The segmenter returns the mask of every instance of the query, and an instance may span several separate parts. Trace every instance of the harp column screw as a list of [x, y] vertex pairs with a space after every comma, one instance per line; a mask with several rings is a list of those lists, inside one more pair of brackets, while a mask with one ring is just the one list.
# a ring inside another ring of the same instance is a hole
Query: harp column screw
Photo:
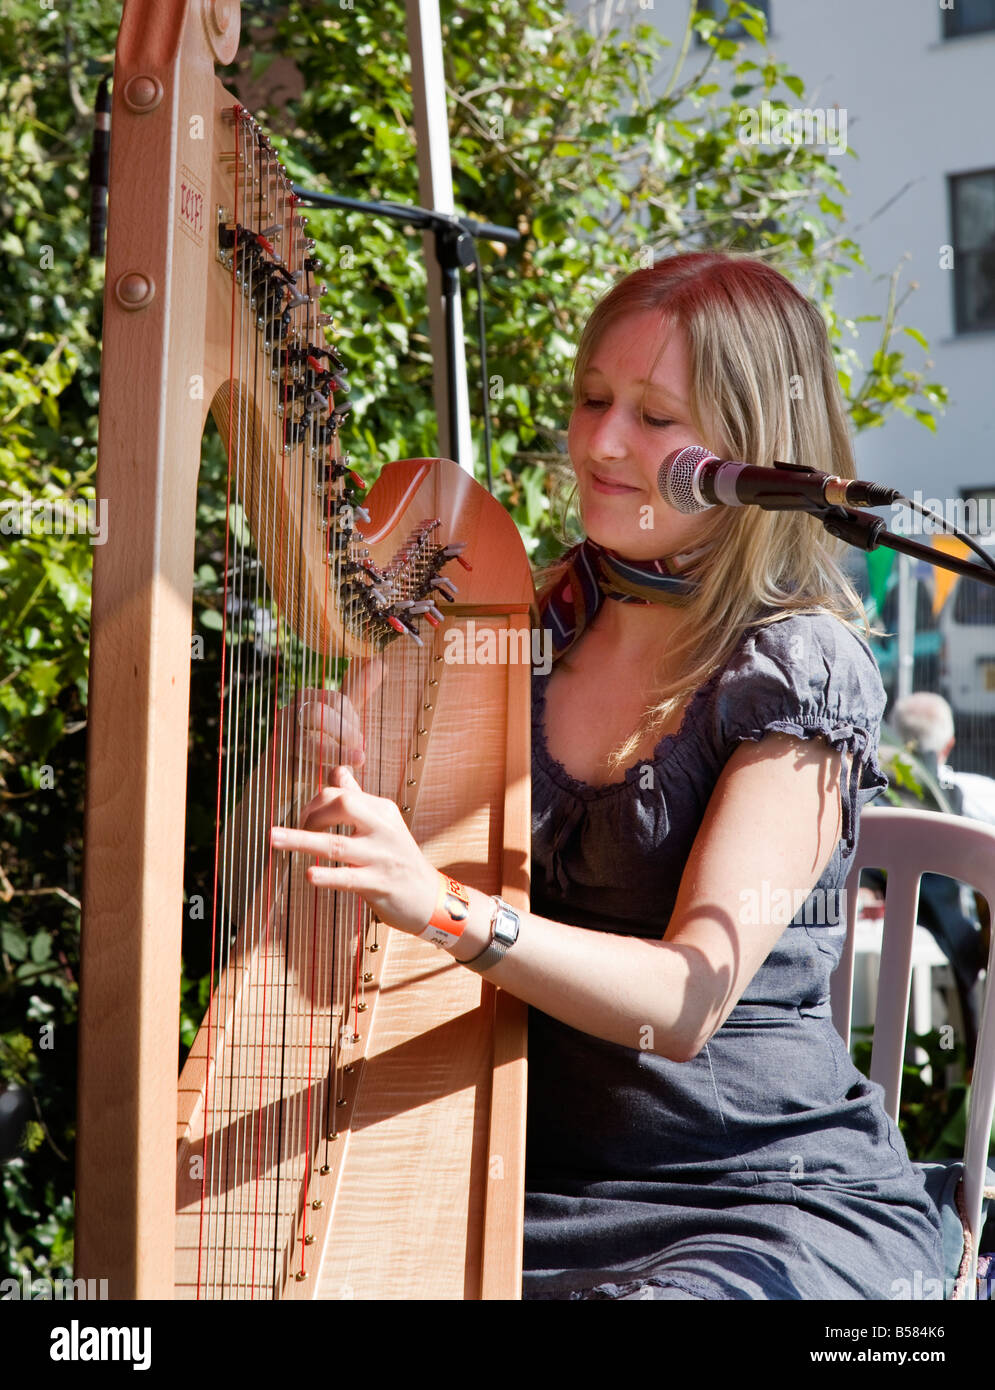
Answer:
[[164, 93], [162, 84], [155, 76], [136, 74], [129, 79], [124, 88], [124, 101], [127, 107], [136, 114], [145, 114], [154, 110], [160, 104]]
[[155, 285], [151, 277], [135, 270], [124, 274], [118, 278], [114, 288], [115, 297], [119, 305], [126, 310], [135, 310], [146, 307], [155, 296]]

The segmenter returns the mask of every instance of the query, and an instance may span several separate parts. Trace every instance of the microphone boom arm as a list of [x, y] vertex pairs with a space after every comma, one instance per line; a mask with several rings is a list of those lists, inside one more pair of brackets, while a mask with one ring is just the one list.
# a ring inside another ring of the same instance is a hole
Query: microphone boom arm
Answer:
[[805, 498], [805, 509], [818, 518], [828, 533], [861, 550], [868, 551], [884, 545], [894, 550], [925, 561], [930, 564], [995, 587], [995, 569], [985, 568], [977, 562], [938, 552], [930, 547], [889, 531], [884, 520], [870, 514], [835, 505], [822, 506]]

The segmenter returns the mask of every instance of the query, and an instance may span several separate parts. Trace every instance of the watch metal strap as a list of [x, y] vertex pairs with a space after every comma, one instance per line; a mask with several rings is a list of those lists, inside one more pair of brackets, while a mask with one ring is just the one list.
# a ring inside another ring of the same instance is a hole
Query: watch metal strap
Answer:
[[491, 938], [489, 944], [475, 957], [470, 960], [462, 962], [463, 965], [479, 973], [483, 973], [501, 960], [517, 939], [520, 926], [520, 918], [518, 913], [499, 897], [495, 896], [492, 900], [495, 906], [490, 925]]

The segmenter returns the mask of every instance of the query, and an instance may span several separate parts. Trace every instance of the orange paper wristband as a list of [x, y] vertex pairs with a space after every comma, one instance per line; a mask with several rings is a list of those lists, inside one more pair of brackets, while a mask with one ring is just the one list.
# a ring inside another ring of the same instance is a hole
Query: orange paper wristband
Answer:
[[439, 871], [439, 888], [435, 909], [425, 930], [419, 934], [420, 938], [440, 947], [449, 948], [456, 944], [462, 935], [469, 912], [469, 896], [467, 887]]

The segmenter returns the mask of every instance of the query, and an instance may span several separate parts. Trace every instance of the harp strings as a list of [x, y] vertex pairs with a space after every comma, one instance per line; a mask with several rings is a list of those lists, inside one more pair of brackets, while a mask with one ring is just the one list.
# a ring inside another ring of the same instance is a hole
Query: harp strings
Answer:
[[[251, 1188], [251, 1222], [247, 1222], [251, 1265], [248, 1272], [248, 1294], [251, 1298], [273, 1281], [269, 1251], [279, 1247], [279, 1175], [284, 1136], [281, 1101], [285, 1085], [286, 1011], [286, 948], [280, 949], [280, 930], [287, 931], [278, 908], [279, 876], [265, 834], [275, 809], [272, 795], [252, 822], [261, 868], [265, 874], [264, 913], [254, 921], [254, 958], [261, 961], [260, 999], [262, 1034], [254, 1048], [247, 1048], [242, 1069], [249, 1078], [248, 1110], [254, 1116], [256, 1143], [248, 1147], [253, 1161]], [[287, 530], [283, 487], [274, 487], [273, 470], [286, 468], [287, 429], [286, 392], [275, 386], [259, 351], [249, 349], [257, 385], [252, 398], [263, 401], [258, 447], [247, 460], [246, 488], [257, 478], [264, 506], [261, 524], [277, 541], [272, 553], [281, 554]], [[281, 807], [291, 801], [292, 763], [288, 766], [284, 747], [278, 742], [279, 714], [293, 686], [292, 653], [282, 662], [281, 622], [288, 622], [280, 610], [280, 593], [287, 589], [278, 585], [271, 603], [259, 592], [253, 614], [266, 613], [276, 640], [266, 646], [267, 678], [260, 699], [258, 756], [264, 759], [272, 744], [276, 761], [273, 777], [275, 797]], [[255, 178], [259, 193], [252, 224], [259, 234], [285, 253], [290, 239], [284, 209], [274, 206], [272, 153], [257, 134], [255, 145]], [[258, 333], [268, 334], [270, 302], [269, 283], [256, 279], [251, 287], [249, 337], [254, 344]], [[271, 1076], [277, 1077], [277, 1093], [273, 1095]], [[269, 1025], [282, 1021], [279, 1031]], [[281, 965], [284, 989], [280, 991]]]
[[[297, 896], [298, 922], [297, 957], [306, 962], [308, 1007], [298, 1043], [298, 1064], [295, 1073], [301, 1085], [296, 1092], [296, 1151], [302, 1170], [294, 1174], [298, 1191], [303, 1194], [302, 1213], [306, 1219], [312, 1160], [318, 1136], [316, 1127], [322, 1108], [314, 1103], [321, 1053], [316, 1035], [329, 1011], [331, 981], [325, 980], [321, 966], [328, 912], [321, 894], [312, 887]], [[329, 618], [330, 575], [325, 573], [320, 628], [323, 635], [319, 653], [311, 644], [301, 646], [303, 669], [300, 690], [328, 689], [333, 638]], [[302, 219], [292, 216], [292, 196], [287, 191], [288, 213], [286, 220], [301, 245], [290, 261], [303, 267], [305, 303], [305, 341], [309, 344], [318, 339], [315, 302], [304, 242]], [[304, 490], [314, 486], [314, 468], [320, 458], [322, 413], [313, 391], [305, 398], [304, 409], [311, 416], [307, 425], [300, 486]], [[322, 754], [308, 758], [306, 749], [302, 749], [301, 781], [308, 780], [310, 792], [321, 786]], [[305, 594], [304, 630], [310, 633], [317, 625], [318, 615], [309, 611], [315, 600], [309, 585]], [[298, 1272], [303, 1278], [305, 1249], [308, 1232], [305, 1218], [300, 1234], [300, 1261]], [[324, 702], [320, 702], [320, 729], [325, 729]]]
[[[242, 916], [241, 904], [247, 904], [256, 845], [250, 842], [243, 867], [239, 865], [239, 843], [236, 837], [234, 809], [244, 783], [243, 742], [248, 734], [247, 759], [253, 758], [256, 724], [251, 707], [243, 712], [243, 693], [250, 675], [243, 665], [245, 649], [242, 639], [246, 617], [247, 540], [240, 510], [249, 483], [245, 473], [250, 462], [250, 424], [246, 410], [232, 409], [237, 422], [237, 445], [228, 472], [235, 471], [234, 487], [230, 482], [226, 526], [233, 531], [232, 596], [225, 602], [225, 636], [231, 628], [233, 640], [225, 645], [226, 656], [236, 670], [228, 683], [229, 703], [226, 760], [226, 899], [222, 921], [228, 924]], [[225, 1124], [212, 1123], [212, 1136], [225, 1133], [223, 1160], [212, 1167], [219, 1192], [215, 1200], [214, 1252], [212, 1294], [217, 1295], [229, 1277], [239, 1278], [238, 1253], [246, 1243], [247, 1213], [238, 1201], [239, 1187], [233, 1185], [231, 1175], [246, 1168], [250, 1143], [247, 1125], [236, 1118], [246, 1112], [247, 1077], [232, 1063], [233, 1052], [227, 1052]], [[259, 399], [254, 356], [250, 350], [251, 336], [246, 330], [246, 301], [239, 285], [238, 362], [238, 375], [232, 380], [251, 385], [253, 399]], [[242, 209], [250, 200], [255, 175], [249, 141], [243, 142], [244, 157], [235, 163], [235, 222], [253, 225]], [[225, 988], [226, 1018], [235, 1008], [233, 994], [240, 986], [238, 966], [231, 970], [232, 931], [229, 925], [223, 944], [226, 953]], [[242, 793], [248, 825], [253, 826], [257, 812], [251, 785]], [[245, 1045], [246, 1022], [235, 1014], [234, 1042], [240, 1051]], [[251, 682], [252, 697], [256, 696], [256, 681]], [[255, 946], [249, 937], [249, 959]], [[225, 1267], [233, 1257], [236, 1269]], [[251, 914], [244, 919], [253, 924]]]
[[[219, 985], [209, 1007], [204, 1159], [197, 1259], [198, 1296], [273, 1297], [290, 1274], [295, 1240], [300, 1244], [297, 1275], [303, 1275], [310, 1214], [306, 1198], [322, 1135], [326, 1169], [365, 993], [369, 912], [356, 896], [317, 892], [304, 879], [304, 864], [273, 857], [267, 832], [272, 824], [296, 820], [321, 783], [322, 762], [302, 730], [298, 711], [318, 691], [329, 691], [346, 667], [337, 610], [347, 546], [340, 543], [342, 474], [334, 393], [312, 390], [314, 351], [322, 344], [303, 222], [273, 150], [246, 113], [233, 112], [230, 383], [228, 393], [223, 629], [211, 980]], [[377, 686], [379, 738], [367, 728], [370, 712], [360, 698], [367, 746], [364, 780], [384, 794], [382, 729], [391, 718], [386, 680]], [[305, 571], [306, 527], [324, 522], [325, 566], [319, 601]], [[347, 754], [343, 709], [318, 701], [321, 728]], [[296, 494], [296, 523], [288, 515], [288, 499]], [[359, 685], [372, 683], [368, 664]], [[261, 571], [267, 556], [269, 590]]]
[[[227, 993], [227, 932], [224, 941], [219, 941], [219, 896], [226, 879], [227, 838], [221, 833], [228, 820], [223, 815], [223, 753], [226, 730], [226, 646], [223, 641], [220, 686], [218, 770], [215, 821], [214, 884], [212, 899], [211, 957], [209, 982], [211, 987], [206, 1024], [205, 1127], [201, 1180], [201, 1201], [198, 1239], [197, 1292], [199, 1298], [214, 1266], [209, 1256], [214, 1239], [214, 1178], [217, 1162], [217, 1131], [218, 1091], [223, 1083], [214, 1064], [218, 1030], [221, 1026], [220, 1012], [227, 1016], [226, 999], [217, 997], [214, 987], [219, 969], [223, 970]], [[231, 533], [230, 525], [232, 464], [239, 443], [232, 437], [238, 424], [234, 400], [229, 400], [226, 449], [229, 464], [226, 479], [225, 536], [223, 579], [222, 632], [227, 619]], [[238, 120], [233, 125], [234, 237], [233, 260], [236, 265], [241, 249], [238, 243], [239, 172], [242, 153]], [[233, 275], [231, 289], [231, 315], [232, 327], [229, 369], [230, 380], [235, 381], [236, 349], [242, 338], [235, 333], [237, 298], [237, 280]], [[221, 901], [220, 916], [224, 921], [224, 905]]]
[[354, 1086], [371, 964], [381, 946], [380, 928], [358, 896], [314, 890], [305, 877], [311, 856], [274, 856], [268, 841], [272, 824], [299, 823], [330, 762], [353, 762], [342, 694], [347, 694], [361, 721], [366, 756], [358, 777], [368, 792], [413, 804], [421, 775], [440, 632], [429, 646], [418, 636], [416, 618], [441, 623], [431, 592], [453, 597], [440, 571], [463, 547], [436, 543], [437, 520], [422, 521], [392, 560], [379, 570], [354, 528], [347, 461], [339, 452], [341, 363], [323, 339], [310, 240], [274, 151], [248, 115], [236, 107], [231, 116], [234, 151], [229, 153], [231, 206], [221, 210], [218, 258], [230, 276], [231, 338], [229, 377], [215, 401], [229, 455], [225, 523], [211, 980], [217, 985], [208, 1009], [196, 1282], [199, 1296], [269, 1297], [306, 1275], [306, 1245], [316, 1237], [310, 1196], [315, 1172], [334, 1169], [337, 1137]]

